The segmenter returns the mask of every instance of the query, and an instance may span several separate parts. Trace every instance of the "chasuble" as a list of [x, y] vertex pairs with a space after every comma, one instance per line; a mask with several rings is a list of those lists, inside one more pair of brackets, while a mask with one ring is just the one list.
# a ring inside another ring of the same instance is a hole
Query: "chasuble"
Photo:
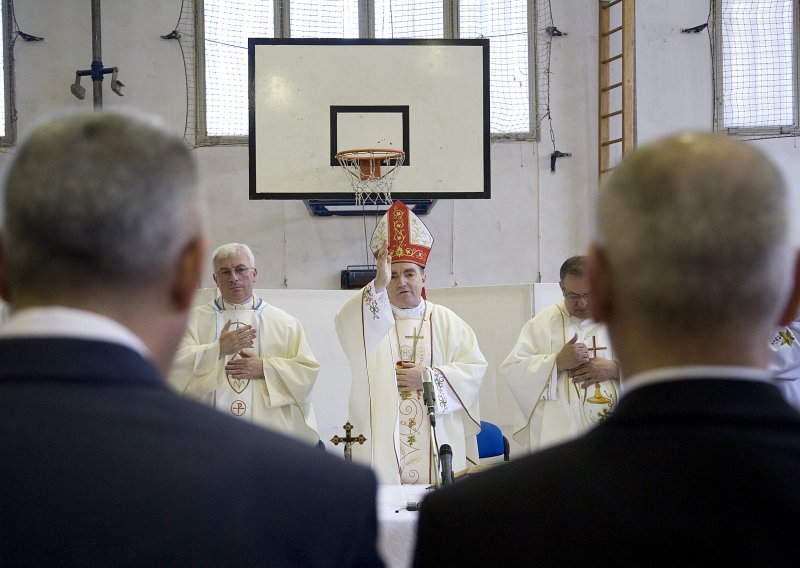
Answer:
[[[319, 439], [314, 411], [311, 402], [311, 393], [319, 371], [319, 365], [307, 343], [302, 325], [297, 319], [255, 295], [243, 304], [231, 304], [220, 297], [207, 304], [195, 307], [191, 312], [186, 332], [178, 348], [169, 383], [179, 392], [237, 418], [276, 430], [315, 445]], [[224, 369], [227, 362], [238, 355], [219, 357], [219, 334], [228, 320], [233, 322], [233, 328], [251, 324], [256, 331], [256, 340], [253, 348], [245, 351], [263, 360], [264, 379], [238, 379], [227, 375]]]
[[609, 380], [584, 388], [575, 385], [566, 371], [557, 373], [556, 356], [563, 346], [577, 333], [577, 342], [586, 344], [593, 356], [612, 359], [611, 347], [605, 327], [591, 320], [582, 320], [569, 314], [562, 300], [544, 309], [526, 323], [522, 329], [516, 344], [498, 369], [498, 373], [506, 382], [522, 412], [523, 420], [513, 426], [513, 438], [531, 452], [574, 438], [592, 426], [602, 421], [610, 415], [618, 398], [619, 380]]
[[349, 401], [349, 419], [356, 431], [365, 435], [367, 440], [363, 445], [353, 446], [353, 460], [371, 465], [382, 484], [431, 483], [435, 472], [430, 472], [430, 427], [421, 394], [416, 392], [400, 394], [397, 389], [395, 370], [398, 361], [412, 361], [430, 368], [436, 401], [435, 443], [451, 445], [453, 453], [453, 470], [457, 471], [478, 462], [476, 435], [480, 429], [479, 390], [488, 365], [478, 346], [474, 331], [449, 308], [423, 300], [417, 308], [402, 310], [391, 307], [386, 290], [376, 294], [373, 281], [349, 299], [336, 316], [337, 334], [352, 367], [352, 382]]

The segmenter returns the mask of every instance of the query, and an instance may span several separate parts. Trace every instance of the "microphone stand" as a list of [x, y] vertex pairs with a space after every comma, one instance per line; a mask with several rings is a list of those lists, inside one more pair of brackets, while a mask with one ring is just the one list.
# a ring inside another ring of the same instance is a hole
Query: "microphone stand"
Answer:
[[435, 416], [435, 398], [429, 368], [423, 367], [423, 396], [424, 402], [427, 408], [431, 432], [431, 437], [430, 435], [432, 464], [435, 476], [434, 485], [437, 488], [441, 487], [443, 482], [439, 468], [440, 461], [438, 440], [437, 439], [435, 425], [436, 421]]

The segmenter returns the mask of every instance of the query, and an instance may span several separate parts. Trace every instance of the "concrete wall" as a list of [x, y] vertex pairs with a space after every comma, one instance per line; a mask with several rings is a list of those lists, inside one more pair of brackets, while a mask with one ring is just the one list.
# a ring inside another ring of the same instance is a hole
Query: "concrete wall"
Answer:
[[[475, 285], [496, 285], [555, 280], [563, 258], [583, 251], [588, 239], [591, 202], [597, 190], [597, 1], [562, 0], [551, 3], [555, 25], [569, 35], [552, 41], [551, 94], [552, 125], [557, 148], [573, 155], [559, 160], [556, 173], [550, 173], [549, 155], [553, 148], [547, 122], [540, 142], [499, 142], [492, 144], [492, 200], [439, 200], [424, 220], [436, 237], [427, 276], [430, 288]], [[212, 217], [210, 232], [212, 246], [231, 241], [249, 242], [257, 255], [260, 271], [259, 288], [336, 289], [339, 285], [339, 271], [348, 265], [365, 263], [363, 219], [311, 217], [301, 201], [248, 201], [248, 148], [243, 146], [196, 149]], [[679, 30], [707, 21], [708, 3], [696, 0], [646, 1], [637, 2], [637, 131], [640, 144], [679, 128], [711, 129], [711, 68], [707, 33], [683, 34]], [[177, 26], [181, 0], [103, 0], [102, 5], [103, 63], [119, 67], [125, 97], [118, 97], [104, 84], [104, 108], [125, 104], [161, 114], [181, 132], [184, 126], [186, 94], [183, 64], [178, 42], [159, 39]], [[66, 107], [91, 108], [91, 83], [84, 78], [88, 99], [79, 102], [69, 91], [76, 70], [89, 68], [91, 60], [91, 11], [87, 0], [31, 0], [16, 3], [16, 19], [22, 31], [47, 38], [43, 42], [27, 43], [19, 39], [15, 45], [18, 130], [24, 136], [33, 122], [49, 112]], [[791, 139], [754, 143], [764, 147], [784, 167], [795, 189], [800, 178], [799, 151]], [[210, 267], [202, 285], [211, 286]]]

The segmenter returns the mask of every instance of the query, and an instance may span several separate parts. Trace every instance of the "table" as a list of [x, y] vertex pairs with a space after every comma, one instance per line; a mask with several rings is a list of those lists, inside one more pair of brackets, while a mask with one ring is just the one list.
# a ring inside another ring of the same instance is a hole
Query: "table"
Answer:
[[378, 491], [377, 509], [378, 519], [378, 547], [387, 568], [407, 568], [411, 566], [416, 536], [416, 529], [418, 518], [418, 511], [409, 511], [405, 508], [409, 502], [420, 502], [429, 490], [425, 486], [405, 485], [380, 485]]

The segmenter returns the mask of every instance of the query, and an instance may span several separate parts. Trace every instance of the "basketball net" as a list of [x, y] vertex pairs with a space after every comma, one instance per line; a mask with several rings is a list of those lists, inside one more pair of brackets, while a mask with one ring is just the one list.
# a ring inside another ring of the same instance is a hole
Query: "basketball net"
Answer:
[[380, 149], [374, 148], [342, 151], [336, 154], [337, 159], [348, 178], [355, 196], [355, 206], [363, 205], [392, 204], [391, 187], [395, 176], [404, 161], [405, 155], [403, 151], [391, 149]]

